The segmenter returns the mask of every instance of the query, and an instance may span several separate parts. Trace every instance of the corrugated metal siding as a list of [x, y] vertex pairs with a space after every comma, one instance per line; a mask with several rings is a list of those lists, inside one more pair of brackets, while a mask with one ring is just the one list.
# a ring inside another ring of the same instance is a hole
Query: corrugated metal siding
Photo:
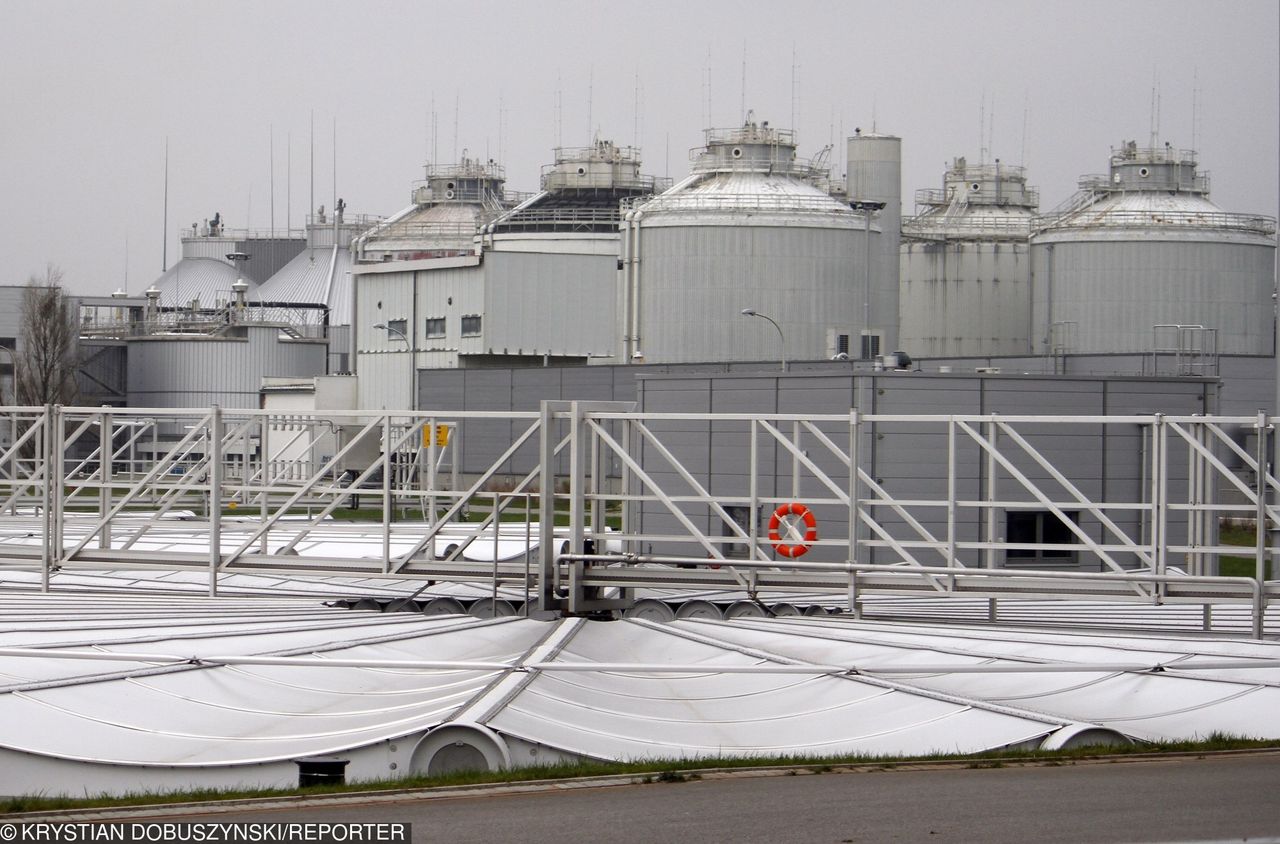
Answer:
[[[324, 304], [330, 308], [330, 325], [350, 325], [352, 319], [353, 297], [351, 277], [348, 273], [351, 267], [350, 251], [345, 248], [337, 249], [336, 257], [332, 246], [324, 248], [309, 248], [304, 250], [258, 289], [255, 297], [262, 300], [318, 304]], [[332, 278], [330, 274], [331, 263], [333, 267]]]
[[901, 250], [901, 348], [915, 357], [924, 356], [1026, 354], [1035, 351], [1030, 345], [1030, 268], [1028, 244], [1008, 242], [915, 242], [904, 243]]
[[778, 321], [786, 338], [788, 359], [826, 358], [828, 329], [857, 337], [863, 325], [864, 292], [863, 233], [840, 229], [745, 226], [700, 226], [643, 228], [641, 235], [641, 318], [639, 347], [650, 363], [719, 360], [765, 360], [781, 357], [778, 333], [763, 320], [741, 316], [740, 310], [752, 307]]
[[1230, 354], [1270, 354], [1274, 343], [1272, 291], [1274, 287], [1275, 247], [1267, 245], [1215, 241], [1086, 239], [1086, 232], [1069, 241], [1064, 233], [1056, 233], [1051, 240], [1034, 237], [1031, 245], [1032, 343], [1043, 341], [1052, 322], [1076, 322], [1072, 351], [1087, 353], [1151, 351], [1153, 344], [1152, 326], [1159, 324], [1201, 325], [1217, 329], [1218, 352]]
[[[155, 288], [160, 291], [160, 304], [165, 307], [188, 307], [193, 300], [198, 301], [200, 307], [213, 308], [233, 300], [232, 285], [241, 277], [236, 268], [222, 260], [211, 258], [184, 258], [159, 277], [154, 283]], [[255, 295], [258, 285], [252, 278], [245, 278], [251, 298]]]
[[543, 253], [489, 252], [485, 260], [484, 347], [496, 354], [543, 354], [581, 356], [604, 356], [613, 354], [617, 344], [614, 318], [617, 287], [617, 255], [601, 256]]
[[281, 341], [275, 328], [248, 327], [246, 338], [200, 338], [155, 337], [130, 341], [128, 356], [128, 404], [135, 407], [207, 407], [215, 403], [229, 407], [256, 408], [261, 379], [265, 376], [311, 376], [325, 374], [326, 343], [313, 341]]

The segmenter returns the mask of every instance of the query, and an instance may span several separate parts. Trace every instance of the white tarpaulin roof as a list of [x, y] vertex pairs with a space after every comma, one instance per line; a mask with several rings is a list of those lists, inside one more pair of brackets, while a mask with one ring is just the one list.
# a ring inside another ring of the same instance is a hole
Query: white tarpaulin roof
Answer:
[[1095, 723], [1139, 738], [1190, 738], [1216, 731], [1271, 737], [1280, 736], [1280, 644], [1169, 635], [1108, 634], [858, 621], [846, 617], [696, 621], [483, 619], [342, 609], [301, 598], [204, 598], [184, 595], [30, 594], [0, 591], [0, 749], [10, 754], [0, 773], [0, 794], [43, 790], [20, 763], [24, 759], [187, 770], [251, 765], [368, 748], [451, 724], [475, 725], [509, 742], [524, 742], [559, 755], [611, 759], [803, 754], [916, 754], [975, 751], [1031, 744]]

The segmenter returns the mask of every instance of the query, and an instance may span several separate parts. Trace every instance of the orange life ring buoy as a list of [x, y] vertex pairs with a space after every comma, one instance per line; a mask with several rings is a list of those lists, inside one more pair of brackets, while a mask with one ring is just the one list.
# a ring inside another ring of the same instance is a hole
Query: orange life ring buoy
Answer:
[[[769, 540], [781, 556], [795, 558], [802, 556], [818, 538], [816, 520], [812, 512], [803, 504], [796, 502], [780, 505], [773, 513], [769, 522]], [[785, 517], [790, 515], [797, 516], [805, 526], [805, 533], [801, 543], [792, 544], [783, 542], [779, 530]]]

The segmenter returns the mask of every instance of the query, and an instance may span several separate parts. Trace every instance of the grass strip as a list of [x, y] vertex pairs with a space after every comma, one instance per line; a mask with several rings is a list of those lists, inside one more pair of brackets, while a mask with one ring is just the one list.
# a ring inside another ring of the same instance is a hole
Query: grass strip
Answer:
[[145, 806], [175, 803], [198, 803], [276, 797], [300, 797], [494, 784], [541, 783], [593, 777], [630, 776], [641, 782], [682, 782], [699, 779], [708, 770], [723, 771], [788, 768], [819, 774], [850, 766], [875, 766], [889, 770], [896, 766], [930, 762], [964, 763], [967, 768], [998, 768], [1020, 763], [1056, 765], [1091, 759], [1250, 750], [1280, 750], [1280, 741], [1213, 734], [1204, 740], [1101, 745], [1050, 751], [1037, 749], [988, 751], [976, 754], [937, 753], [915, 756], [880, 756], [876, 755], [720, 757], [626, 762], [583, 762], [551, 764], [495, 771], [481, 770], [457, 772], [442, 776], [420, 775], [388, 780], [353, 781], [345, 784], [283, 789], [205, 789], [137, 792], [121, 795], [49, 796], [38, 794], [0, 798], [0, 814]]

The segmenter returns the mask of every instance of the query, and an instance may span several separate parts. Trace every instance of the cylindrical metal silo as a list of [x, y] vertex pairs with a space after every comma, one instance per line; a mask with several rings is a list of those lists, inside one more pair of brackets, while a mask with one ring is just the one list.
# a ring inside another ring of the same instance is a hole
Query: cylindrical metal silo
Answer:
[[[621, 301], [621, 358], [634, 362], [678, 362], [821, 358], [840, 353], [855, 354], [865, 319], [864, 252], [867, 235], [879, 236], [879, 227], [864, 228], [865, 218], [831, 196], [817, 184], [826, 173], [797, 158], [794, 135], [749, 118], [741, 128], [706, 131], [706, 146], [693, 151], [693, 174], [656, 198], [633, 207], [623, 222]], [[741, 314], [747, 308], [774, 321], [778, 330]]]
[[855, 135], [847, 140], [847, 194], [850, 201], [885, 203], [879, 218], [882, 233], [879, 246], [871, 257], [872, 265], [869, 299], [870, 303], [867, 329], [880, 335], [880, 353], [906, 348], [899, 337], [900, 288], [899, 267], [899, 247], [901, 236], [901, 138], [891, 135], [867, 134], [855, 129]]
[[1030, 285], [1029, 236], [1038, 205], [1038, 192], [1027, 187], [1024, 168], [996, 163], [971, 166], [960, 156], [945, 173], [943, 190], [923, 190], [916, 192], [917, 215], [903, 222], [901, 252], [901, 347], [910, 354], [920, 356], [971, 356], [1028, 354], [1033, 351], [1030, 342]]
[[1272, 294], [1275, 282], [1275, 219], [1270, 217], [1225, 212], [1208, 199], [1208, 176], [1198, 172], [1194, 152], [1170, 147], [1141, 149], [1131, 141], [1112, 153], [1109, 175], [1083, 178], [1080, 193], [1055, 213], [1037, 220], [1031, 240], [1032, 290], [1032, 339], [1044, 353], [1166, 352], [1179, 355], [1271, 354], [1274, 335]]

